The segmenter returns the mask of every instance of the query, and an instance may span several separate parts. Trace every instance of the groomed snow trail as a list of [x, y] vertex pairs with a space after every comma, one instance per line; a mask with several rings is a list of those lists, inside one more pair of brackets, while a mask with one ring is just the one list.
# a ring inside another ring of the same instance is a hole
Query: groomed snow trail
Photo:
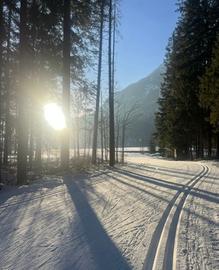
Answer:
[[203, 179], [198, 184], [192, 191], [185, 205], [184, 210], [182, 213], [181, 225], [179, 229], [179, 242], [177, 250], [177, 255], [176, 264], [178, 268], [183, 270], [188, 269], [202, 269], [204, 270], [219, 269], [219, 171], [218, 164], [210, 162], [206, 164], [211, 168], [210, 173], [207, 178]]
[[177, 234], [180, 223], [180, 215], [185, 203], [188, 196], [194, 186], [207, 174], [209, 170], [207, 166], [202, 166], [202, 171], [186, 183], [175, 195], [169, 203], [165, 210], [153, 235], [151, 243], [145, 261], [144, 265], [144, 269], [160, 269], [162, 264], [162, 269], [177, 269], [175, 265], [176, 263], [176, 245], [178, 236]]
[[[194, 162], [178, 162], [170, 161], [138, 155], [130, 155], [126, 166], [94, 173], [74, 176], [47, 178], [28, 186], [0, 191], [0, 269], [87, 269], [119, 269], [165, 269], [169, 264], [174, 269], [215, 269], [219, 267], [218, 256], [219, 248], [218, 211], [219, 169], [211, 164], [202, 164]], [[154, 256], [148, 256], [152, 252]]]

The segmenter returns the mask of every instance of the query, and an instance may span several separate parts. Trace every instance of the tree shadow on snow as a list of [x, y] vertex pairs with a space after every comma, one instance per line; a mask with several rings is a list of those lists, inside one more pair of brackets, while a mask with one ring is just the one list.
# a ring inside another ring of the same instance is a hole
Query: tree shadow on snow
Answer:
[[[187, 186], [188, 188], [187, 184], [183, 184], [175, 183], [165, 180], [160, 179], [153, 177], [149, 177], [142, 174], [135, 173], [127, 170], [116, 169], [117, 172], [126, 176], [131, 177], [140, 181], [146, 182], [163, 187], [165, 188], [184, 192], [184, 190]], [[218, 193], [211, 192], [209, 191], [194, 187], [192, 187], [190, 191], [190, 195], [201, 198], [207, 201], [215, 203], [219, 203]], [[207, 178], [208, 180], [208, 176], [205, 176], [206, 179], [204, 179], [205, 182]], [[194, 177], [196, 176], [194, 175], [193, 175]]]
[[80, 189], [81, 184], [77, 182], [70, 176], [64, 178], [64, 182], [68, 189], [69, 195], [70, 195], [80, 219], [82, 230], [87, 240], [92, 256], [97, 267], [97, 269], [111, 270], [118, 269], [122, 270], [128, 269], [126, 270], [132, 269], [128, 263], [122, 255], [121, 252], [109, 236], [106, 231], [103, 227], [96, 214], [89, 203], [87, 196], [82, 192], [81, 187]]

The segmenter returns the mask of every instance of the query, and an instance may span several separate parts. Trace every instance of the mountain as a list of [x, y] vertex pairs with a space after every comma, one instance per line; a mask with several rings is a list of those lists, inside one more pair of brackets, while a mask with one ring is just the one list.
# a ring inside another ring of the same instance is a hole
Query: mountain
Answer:
[[116, 93], [115, 98], [116, 102], [122, 105], [122, 107], [128, 108], [137, 107], [136, 112], [127, 130], [126, 135], [126, 146], [145, 146], [149, 145], [151, 137], [154, 131], [154, 125], [155, 111], [157, 110], [158, 106], [157, 102], [159, 97], [160, 92], [160, 88], [162, 81], [162, 75], [164, 72], [164, 66], [160, 65], [157, 69], [153, 71], [150, 75], [142, 79], [137, 82], [130, 85], [123, 90]]

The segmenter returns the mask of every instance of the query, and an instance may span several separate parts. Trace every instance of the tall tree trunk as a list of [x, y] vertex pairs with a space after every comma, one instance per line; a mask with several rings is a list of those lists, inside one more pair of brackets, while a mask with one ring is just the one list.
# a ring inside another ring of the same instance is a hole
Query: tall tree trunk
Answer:
[[21, 0], [20, 15], [20, 72], [19, 83], [18, 106], [18, 144], [17, 167], [17, 183], [18, 185], [26, 183], [27, 177], [27, 159], [28, 137], [28, 130], [27, 111], [27, 107], [28, 101], [26, 85], [25, 86], [26, 81], [27, 73], [26, 75], [27, 69], [27, 46], [28, 42], [27, 37], [27, 0]]
[[116, 161], [118, 164], [119, 160], [119, 135], [120, 137], [119, 130], [120, 132], [119, 127], [119, 121], [118, 116], [116, 122], [117, 122], [116, 125]]
[[102, 93], [101, 96], [101, 119], [100, 126], [101, 140], [101, 162], [103, 163], [104, 158], [103, 157], [104, 146], [103, 135], [103, 110], [102, 97]]
[[30, 124], [30, 128], [29, 141], [29, 158], [28, 162], [29, 168], [31, 171], [33, 167], [33, 163], [34, 149], [34, 132], [33, 123], [31, 120]]
[[86, 157], [86, 152], [88, 147], [87, 140], [87, 128], [88, 130], [87, 123], [87, 116], [86, 107], [87, 105], [85, 100], [85, 108], [84, 123], [84, 157]]
[[36, 137], [36, 149], [35, 162], [35, 166], [38, 171], [40, 171], [42, 167], [42, 146], [41, 129], [41, 122], [38, 118], [37, 120], [38, 122], [37, 126]]
[[[2, 113], [2, 105], [1, 101], [2, 97], [2, 75], [3, 57], [2, 55], [3, 51], [3, 35], [2, 37], [3, 29], [3, 1], [0, 1], [0, 33], [0, 125], [1, 127]], [[2, 147], [1, 138], [0, 140], [0, 183], [1, 181], [2, 163]]]
[[78, 159], [80, 156], [80, 129], [79, 118], [79, 114], [78, 112], [76, 119], [76, 141], [77, 155]]
[[6, 108], [5, 127], [5, 131], [4, 150], [4, 164], [7, 165], [8, 163], [8, 159], [10, 140], [10, 74], [10, 69], [9, 71], [10, 65], [10, 48], [11, 44], [10, 40], [11, 36], [11, 25], [12, 9], [10, 4], [9, 8], [8, 17], [7, 37], [7, 64], [5, 77], [6, 81]]
[[87, 134], [86, 129], [87, 127], [85, 122], [84, 135], [84, 146], [83, 144], [84, 150], [84, 154], [83, 152], [84, 159], [86, 157], [87, 153], [86, 152], [88, 147], [87, 140]]
[[121, 161], [123, 165], [124, 162], [124, 154], [125, 140], [125, 125], [123, 125], [122, 128], [122, 152]]
[[219, 159], [219, 133], [217, 133], [216, 136], [216, 158]]
[[78, 157], [77, 156], [77, 143], [76, 145], [77, 141], [77, 137], [76, 126], [77, 128], [76, 122], [76, 118], [74, 118], [73, 122], [74, 120], [73, 133], [73, 139], [74, 153], [74, 158]]
[[211, 158], [212, 156], [212, 132], [211, 127], [209, 124], [208, 131], [208, 158]]
[[109, 163], [110, 166], [114, 166], [115, 164], [115, 143], [114, 124], [114, 91], [112, 83], [112, 0], [110, 0], [109, 3], [109, 32], [108, 51], [108, 56], [109, 74], [109, 148], [110, 152]]
[[64, 33], [63, 48], [63, 98], [63, 109], [65, 116], [66, 123], [66, 127], [63, 131], [62, 137], [61, 154], [61, 165], [62, 169], [68, 169], [69, 165], [69, 154], [70, 132], [70, 80], [70, 45], [71, 47], [70, 39], [70, 35], [71, 31], [70, 26], [70, 11], [71, 9], [70, 0], [64, 0], [64, 20], [63, 29]]
[[99, 52], [98, 67], [97, 86], [96, 101], [96, 105], [94, 119], [94, 129], [93, 136], [92, 155], [92, 163], [95, 164], [96, 164], [97, 147], [98, 129], [99, 110], [100, 95], [101, 87], [101, 81], [102, 63], [102, 56], [103, 38], [103, 34], [104, 16], [104, 11], [105, 1], [103, 0], [101, 4], [100, 24], [99, 39]]
[[[113, 40], [112, 42], [113, 46], [112, 51], [112, 90], [113, 94], [115, 91], [115, 54], [116, 36], [116, 0], [114, 0], [113, 11]], [[116, 145], [116, 161], [118, 164], [118, 156], [119, 138], [119, 124], [118, 124], [117, 128]], [[118, 123], [119, 123], [119, 119], [118, 118]]]
[[90, 129], [88, 133], [88, 152], [87, 156], [90, 157], [90, 153], [92, 141], [92, 129]]
[[109, 160], [108, 159], [108, 147], [107, 142], [108, 144], [108, 138], [107, 133], [108, 135], [107, 124], [105, 123], [103, 123], [103, 134], [104, 142], [105, 156], [105, 161]]
[[114, 0], [114, 5], [113, 10], [114, 12], [113, 17], [112, 21], [113, 19], [113, 38], [112, 45], [113, 43], [112, 54], [112, 91], [114, 94], [115, 90], [115, 52], [116, 36], [116, 0]]
[[200, 134], [200, 158], [203, 159], [204, 157], [204, 143], [203, 132], [201, 129]]

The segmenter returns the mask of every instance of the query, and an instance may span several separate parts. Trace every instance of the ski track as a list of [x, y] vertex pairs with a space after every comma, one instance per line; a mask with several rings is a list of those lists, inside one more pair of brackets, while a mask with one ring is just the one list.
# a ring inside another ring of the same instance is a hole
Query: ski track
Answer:
[[[194, 176], [200, 175], [201, 166], [207, 167], [194, 162], [178, 162], [162, 160], [139, 155], [129, 155], [127, 166], [95, 173], [91, 175], [69, 176], [63, 179], [59, 177], [35, 182], [31, 186], [15, 188], [0, 192], [0, 270], [25, 269], [102, 269], [145, 269], [146, 261], [155, 237], [159, 240], [166, 221], [163, 217], [165, 210], [170, 218], [168, 227], [160, 244], [159, 258], [154, 269], [164, 269], [164, 263], [167, 256], [167, 243], [173, 247], [173, 263], [177, 269], [219, 269], [219, 211], [218, 202], [219, 168], [207, 164], [211, 169], [208, 175], [204, 175], [197, 180]], [[172, 218], [175, 222], [174, 229], [176, 237], [168, 239], [168, 230], [171, 226]], [[192, 186], [187, 190], [186, 186], [189, 182]], [[156, 231], [160, 223], [160, 232]]]
[[[182, 213], [182, 225], [179, 233], [180, 243], [177, 250], [177, 267], [180, 269], [201, 269], [205, 270], [215, 269], [219, 269], [219, 198], [218, 188], [219, 180], [219, 169], [211, 166], [211, 172], [206, 180], [200, 181], [198, 188], [207, 191], [207, 195], [206, 198], [202, 196], [199, 197], [191, 196], [184, 208], [189, 210]], [[208, 201], [208, 197], [212, 197], [210, 203]]]

